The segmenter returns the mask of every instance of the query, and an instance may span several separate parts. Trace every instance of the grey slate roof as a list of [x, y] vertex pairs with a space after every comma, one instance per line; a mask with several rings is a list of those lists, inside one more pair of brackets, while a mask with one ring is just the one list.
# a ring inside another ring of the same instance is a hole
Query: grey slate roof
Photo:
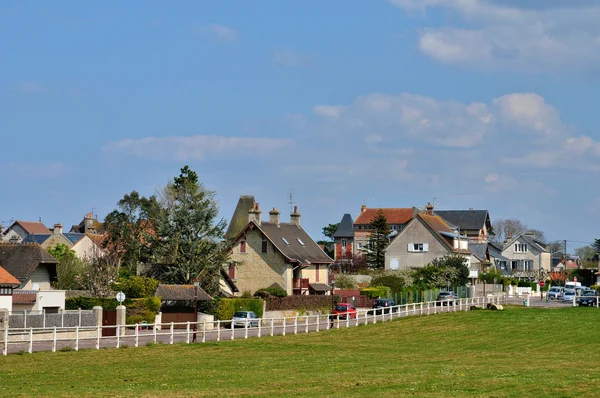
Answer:
[[41, 264], [45, 264], [49, 265], [48, 270], [52, 279], [56, 277], [56, 264], [59, 262], [38, 244], [31, 243], [27, 244], [0, 244], [0, 265], [13, 276], [22, 282], [27, 281], [36, 268]]
[[41, 244], [47, 240], [51, 235], [52, 234], [31, 234], [29, 235], [28, 235], [23, 239], [21, 243], [34, 243]]
[[489, 218], [489, 214], [487, 210], [435, 210], [435, 214], [441, 216], [443, 219], [452, 224], [459, 227], [464, 230], [481, 230], [485, 224], [488, 228], [491, 226]]
[[[157, 289], [154, 295], [160, 297], [162, 301], [194, 301], [195, 293], [195, 287], [191, 285], [160, 284], [159, 284]], [[198, 294], [197, 298], [199, 301], [212, 300], [212, 297], [205, 292], [201, 287], [198, 287]]]
[[333, 238], [348, 238], [348, 237], [352, 238], [354, 235], [353, 224], [354, 222], [351, 215], [347, 213], [343, 217], [338, 226], [338, 227], [333, 235]]
[[253, 222], [267, 237], [281, 253], [289, 259], [303, 264], [310, 263], [333, 263], [333, 261], [313, 240], [304, 229], [296, 225], [289, 223], [279, 223], [279, 224], [264, 222], [259, 226]]
[[473, 255], [482, 261], [486, 260], [486, 254], [488, 250], [488, 244], [486, 243], [471, 243], [470, 242], [469, 247]]
[[249, 211], [255, 207], [255, 200], [254, 196], [240, 196], [238, 203], [235, 209], [227, 230], [225, 234], [226, 238], [234, 239], [244, 229], [248, 223], [249, 217]]
[[490, 242], [488, 245], [488, 249], [489, 251], [490, 257], [501, 260], [502, 261], [509, 261], [509, 259], [502, 255], [502, 250], [501, 246], [495, 243]]
[[549, 251], [542, 242], [532, 237], [525, 234], [520, 234], [515, 237], [509, 242], [505, 245], [505, 248], [510, 246], [514, 244], [519, 239], [529, 245], [529, 247], [533, 249], [538, 252], [549, 252]]

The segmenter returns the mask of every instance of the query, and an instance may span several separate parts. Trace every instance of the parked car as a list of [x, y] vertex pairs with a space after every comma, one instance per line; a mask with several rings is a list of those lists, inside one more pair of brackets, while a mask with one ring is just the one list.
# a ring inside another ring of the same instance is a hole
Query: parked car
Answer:
[[246, 327], [244, 328], [253, 327], [258, 327], [260, 324], [260, 319], [255, 312], [251, 311], [239, 311], [234, 313], [232, 320], [232, 324], [234, 328], [237, 327]]
[[590, 290], [590, 288], [586, 286], [581, 286], [579, 287], [575, 287], [576, 294], [577, 296], [581, 296], [582, 295], [584, 291]]
[[565, 289], [562, 299], [565, 302], [572, 302], [575, 297], [576, 297], [576, 293], [575, 289]]
[[331, 318], [334, 319], [339, 319], [345, 319], [348, 317], [351, 319], [355, 319], [357, 316], [357, 312], [356, 308], [352, 305], [348, 303], [338, 303], [334, 309]]
[[581, 295], [577, 297], [576, 301], [579, 306], [595, 306], [596, 304], [597, 297], [598, 295], [596, 291], [591, 289], [590, 289], [583, 291]]
[[547, 294], [547, 298], [551, 300], [560, 299], [561, 299], [564, 293], [564, 288], [559, 286], [553, 286], [548, 290]]
[[457, 297], [455, 293], [451, 291], [447, 291], [449, 292], [440, 292], [436, 300], [436, 305], [447, 306], [451, 305], [455, 305], [455, 301]]
[[387, 314], [391, 312], [396, 312], [398, 311], [398, 307], [396, 307], [396, 303], [393, 300], [389, 299], [376, 299], [371, 307], [375, 310], [368, 313], [370, 314], [374, 313], [379, 315], [384, 313]]

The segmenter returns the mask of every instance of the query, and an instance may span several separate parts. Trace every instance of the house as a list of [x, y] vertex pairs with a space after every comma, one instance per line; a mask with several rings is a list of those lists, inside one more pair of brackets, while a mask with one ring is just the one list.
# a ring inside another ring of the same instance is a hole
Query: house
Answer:
[[57, 279], [57, 260], [39, 245], [34, 243], [22, 244], [5, 244], [0, 244], [0, 266], [17, 279], [20, 284], [13, 292], [13, 311], [19, 310], [57, 312], [65, 307], [65, 292], [61, 290], [52, 290], [51, 283]]
[[221, 267], [220, 270], [221, 275], [220, 276], [220, 292], [221, 296], [228, 297], [234, 297], [235, 294], [239, 292], [239, 290], [233, 279], [230, 278], [228, 272]]
[[16, 221], [5, 230], [0, 238], [0, 242], [16, 243], [20, 243], [29, 235], [34, 235], [39, 234], [48, 235], [52, 232], [41, 222]]
[[511, 273], [509, 263], [509, 259], [502, 255], [503, 245], [493, 242], [488, 242], [488, 250], [490, 258], [490, 261], [494, 268], [504, 275], [509, 276]]
[[353, 226], [354, 222], [351, 215], [347, 213], [342, 218], [336, 230], [332, 236], [334, 241], [334, 260], [339, 261], [346, 259], [352, 258], [353, 254], [354, 238], [354, 228]]
[[354, 222], [353, 226], [354, 230], [353, 254], [359, 253], [362, 249], [367, 247], [369, 237], [372, 231], [370, 227], [371, 222], [376, 218], [379, 211], [383, 213], [386, 218], [392, 236], [396, 235], [403, 230], [406, 226], [420, 211], [419, 209], [414, 207], [410, 208], [367, 208], [364, 204], [361, 208], [361, 212]]
[[22, 243], [37, 243], [43, 248], [47, 250], [61, 244], [66, 245], [69, 249], [74, 251], [76, 256], [82, 259], [102, 255], [103, 251], [101, 247], [101, 243], [105, 236], [88, 233], [63, 233], [63, 228], [61, 224], [55, 224], [48, 234], [32, 234], [23, 239]]
[[475, 243], [469, 242], [469, 249], [471, 252], [471, 259], [470, 263], [471, 275], [472, 278], [478, 278], [480, 273], [487, 271], [491, 264], [492, 265], [488, 243]]
[[476, 210], [470, 209], [468, 210], [436, 210], [435, 214], [443, 218], [448, 223], [460, 229], [460, 233], [466, 235], [472, 242], [479, 243], [485, 243], [488, 241], [489, 233], [492, 227], [488, 210]]
[[[245, 209], [247, 219], [246, 224], [233, 240], [232, 262], [228, 266], [228, 275], [236, 284], [239, 290], [243, 292], [249, 291], [253, 293], [262, 288], [267, 288], [275, 283], [284, 288], [289, 295], [314, 294], [328, 294], [330, 289], [327, 284], [328, 272], [328, 266], [334, 262], [313, 240], [302, 227], [300, 221], [301, 216], [298, 212], [296, 206], [290, 217], [290, 223], [280, 222], [280, 212], [274, 208], [269, 213], [269, 221], [264, 223], [261, 219], [261, 211], [258, 203], [252, 204], [253, 197], [251, 201], [242, 200], [237, 204], [243, 208], [235, 208], [234, 217], [242, 215]], [[245, 208], [250, 203], [251, 208]]]
[[385, 269], [390, 270], [406, 270], [414, 268], [419, 268], [428, 264], [436, 258], [455, 253], [463, 255], [466, 262], [470, 263], [471, 254], [467, 237], [458, 235], [440, 216], [433, 214], [433, 206], [428, 205], [424, 214], [417, 214], [398, 234], [388, 247], [385, 256]]
[[541, 272], [547, 273], [551, 271], [551, 254], [546, 244], [536, 238], [535, 232], [527, 232], [513, 237], [509, 235], [506, 240], [501, 254], [508, 259], [509, 268], [513, 276], [523, 278], [536, 277]]
[[85, 215], [83, 220], [78, 224], [72, 226], [69, 232], [72, 233], [97, 234], [104, 234], [105, 232], [103, 223], [99, 222], [96, 217], [95, 218], [91, 212]]
[[12, 311], [13, 298], [13, 289], [17, 288], [22, 283], [7, 271], [4, 268], [0, 267], [0, 309], [7, 309], [8, 311]]

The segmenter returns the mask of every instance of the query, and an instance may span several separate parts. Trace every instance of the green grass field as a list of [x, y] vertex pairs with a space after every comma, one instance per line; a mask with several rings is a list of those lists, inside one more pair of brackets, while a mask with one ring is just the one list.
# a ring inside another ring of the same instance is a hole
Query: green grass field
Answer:
[[139, 397], [162, 396], [186, 397], [209, 396], [398, 396], [445, 397], [449, 396], [520, 397], [572, 396], [587, 397], [600, 396], [600, 372], [596, 358], [600, 348], [597, 328], [600, 323], [600, 311], [594, 308], [570, 308], [550, 310], [514, 307], [501, 312], [479, 311], [407, 318], [387, 323], [294, 336], [272, 337], [242, 341], [173, 346], [159, 345], [149, 347], [15, 355], [0, 358], [0, 397], [27, 396], [134, 396]]

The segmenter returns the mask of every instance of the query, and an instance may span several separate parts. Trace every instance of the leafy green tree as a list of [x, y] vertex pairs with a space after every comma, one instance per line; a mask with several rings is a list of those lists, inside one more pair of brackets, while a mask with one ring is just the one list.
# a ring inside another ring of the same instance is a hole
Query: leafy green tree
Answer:
[[153, 297], [160, 282], [156, 279], [139, 276], [132, 276], [128, 278], [120, 278], [113, 288], [116, 291], [121, 291], [125, 294], [127, 298], [142, 298]]
[[133, 190], [130, 194], [126, 194], [118, 203], [118, 208], [106, 216], [104, 224], [107, 234], [107, 238], [103, 243], [104, 248], [112, 254], [119, 261], [120, 265], [126, 268], [130, 273], [135, 274], [138, 263], [147, 261], [151, 255], [151, 250], [148, 243], [153, 230], [153, 220], [160, 209], [155, 196], [145, 197]]
[[411, 275], [411, 271], [405, 270], [401, 271], [391, 271], [382, 273], [375, 276], [372, 278], [370, 286], [386, 286], [390, 288], [392, 293], [396, 293], [401, 291], [405, 288], [413, 285], [413, 276]]
[[54, 286], [56, 289], [63, 290], [78, 290], [82, 288], [81, 284], [78, 280], [78, 278], [84, 271], [85, 266], [84, 262], [77, 257], [74, 251], [70, 250], [67, 245], [60, 243], [55, 246], [48, 249], [49, 253], [58, 260], [57, 269], [57, 280]]
[[600, 253], [600, 239], [595, 239], [593, 244], [591, 246], [593, 250], [597, 253]]
[[211, 294], [218, 294], [219, 287], [220, 267], [228, 261], [231, 251], [231, 244], [223, 239], [227, 221], [218, 218], [218, 208], [214, 192], [205, 189], [199, 181], [197, 173], [185, 166], [179, 175], [162, 190], [159, 200], [159, 208], [153, 223], [155, 230], [149, 240], [154, 264], [152, 274], [158, 279], [168, 283], [191, 284], [197, 277], [204, 290]]
[[[453, 285], [464, 286], [468, 282], [469, 270], [464, 257], [458, 254], [451, 254], [438, 258], [434, 259], [431, 263], [417, 271], [418, 276], [423, 276], [423, 281], [425, 285], [432, 286], [439, 288], [445, 288], [448, 284]], [[416, 273], [414, 277], [418, 277]]]
[[369, 227], [371, 231], [367, 245], [366, 255], [367, 261], [372, 268], [381, 269], [385, 268], [385, 251], [389, 243], [389, 236], [390, 232], [386, 217], [380, 209], [376, 216], [372, 221]]
[[323, 237], [324, 236], [328, 238], [330, 242], [333, 242], [333, 235], [336, 231], [339, 225], [339, 223], [334, 223], [336, 224], [329, 224], [326, 226], [322, 228]]

